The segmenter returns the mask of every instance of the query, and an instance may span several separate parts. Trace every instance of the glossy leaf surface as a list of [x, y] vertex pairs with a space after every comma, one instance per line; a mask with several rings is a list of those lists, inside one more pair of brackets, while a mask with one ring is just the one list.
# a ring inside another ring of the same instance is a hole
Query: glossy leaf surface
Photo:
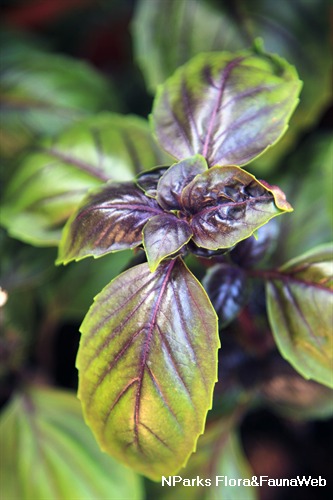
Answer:
[[333, 274], [332, 245], [322, 245], [284, 265], [276, 275], [272, 274], [267, 285], [267, 303], [270, 322], [276, 342], [282, 356], [288, 360], [296, 370], [306, 378], [309, 378], [333, 388], [333, 346], [332, 323], [333, 295], [332, 278]]
[[98, 257], [114, 251], [134, 248], [142, 242], [142, 230], [146, 223], [151, 217], [163, 213], [154, 199], [148, 197], [138, 188], [134, 182], [127, 182], [119, 183], [111, 182], [105, 184], [87, 196], [77, 211], [69, 220], [64, 230], [63, 239], [60, 241], [58, 263], [66, 264], [72, 260], [79, 260], [88, 256]]
[[79, 204], [89, 189], [109, 180], [126, 181], [131, 179], [141, 170], [152, 167], [162, 162], [165, 157], [158, 148], [152, 138], [146, 121], [136, 117], [104, 113], [78, 124], [67, 130], [55, 140], [48, 140], [41, 143], [37, 153], [31, 153], [22, 161], [4, 193], [1, 214], [2, 222], [13, 236], [36, 245], [49, 245], [58, 243], [63, 225]]
[[84, 423], [79, 402], [74, 394], [48, 389], [34, 388], [16, 396], [3, 412], [0, 420], [1, 464], [2, 471], [0, 488], [1, 498], [27, 500], [33, 499], [106, 498], [113, 500], [121, 498], [131, 498], [139, 500], [142, 496], [141, 482], [134, 473], [100, 451], [89, 429]]
[[203, 281], [203, 285], [206, 290], [209, 297], [212, 302], [213, 306], [219, 317], [219, 327], [223, 327], [232, 321], [238, 314], [245, 304], [248, 297], [247, 282], [247, 278], [245, 273], [241, 268], [225, 264], [217, 264], [209, 268]]
[[192, 236], [192, 232], [190, 226], [187, 221], [179, 219], [173, 215], [162, 214], [155, 216], [148, 221], [143, 230], [143, 241], [147, 256], [148, 263], [151, 271], [155, 271], [160, 262], [167, 257], [173, 255], [178, 251], [189, 241]]
[[267, 148], [275, 143], [286, 130], [289, 118], [297, 104], [301, 85], [294, 68], [276, 56], [255, 56], [250, 52], [241, 52], [237, 54], [222, 53], [200, 54], [176, 71], [158, 90], [153, 107], [152, 120], [158, 140], [167, 152], [179, 159], [185, 158], [199, 153], [206, 158], [209, 165], [244, 165], [263, 153]]
[[212, 394], [217, 372], [217, 350], [219, 346], [216, 315], [202, 287], [179, 259], [160, 266], [155, 273], [151, 273], [147, 264], [134, 267], [119, 276], [97, 296], [81, 327], [82, 335], [77, 361], [79, 372], [79, 394], [86, 419], [102, 449], [136, 470], [154, 480], [159, 480], [162, 475], [173, 474], [181, 468], [195, 448], [197, 439], [203, 430], [207, 412], [212, 403]]
[[191, 227], [193, 231], [193, 241], [199, 246], [213, 250], [230, 247], [251, 235], [257, 229], [273, 217], [292, 210], [280, 189], [259, 181], [239, 167], [214, 167], [195, 177], [191, 183], [186, 186], [182, 193], [181, 200], [182, 206], [191, 216]]

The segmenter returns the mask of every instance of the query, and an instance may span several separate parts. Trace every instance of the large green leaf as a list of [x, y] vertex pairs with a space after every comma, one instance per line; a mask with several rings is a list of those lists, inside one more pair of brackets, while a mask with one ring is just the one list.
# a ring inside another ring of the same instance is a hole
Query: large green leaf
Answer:
[[316, 121], [330, 98], [331, 75], [330, 66], [329, 19], [329, 0], [300, 0], [292, 2], [288, 0], [258, 0], [230, 2], [226, 1], [212, 2], [208, 0], [139, 0], [133, 25], [134, 49], [136, 58], [142, 70], [148, 87], [153, 91], [171, 75], [176, 69], [201, 52], [226, 50], [237, 51], [251, 46], [256, 37], [262, 37], [267, 52], [279, 54], [295, 66], [305, 84], [302, 93], [302, 99], [291, 122], [290, 130], [277, 146], [255, 162], [257, 167], [271, 168], [292, 144], [298, 132]]
[[167, 152], [180, 160], [196, 154], [201, 154], [207, 161], [209, 165], [244, 165], [260, 155], [283, 135], [287, 128], [289, 119], [297, 103], [301, 85], [294, 68], [281, 58], [271, 55], [254, 55], [250, 51], [235, 53], [201, 53], [176, 71], [158, 90], [153, 106], [152, 121], [159, 142]]
[[38, 388], [32, 388], [17, 395], [2, 413], [0, 424], [1, 466], [1, 498], [8, 500], [77, 499], [89, 499], [106, 498], [112, 500], [123, 498], [140, 499], [142, 495], [141, 485], [138, 477], [130, 470], [100, 452], [90, 431], [83, 421], [80, 405], [75, 396], [67, 392]]
[[332, 327], [333, 293], [332, 281], [333, 271], [333, 245], [322, 245], [291, 261], [280, 268], [278, 272], [267, 273], [267, 301], [269, 318], [277, 345], [282, 355], [291, 363], [294, 368], [306, 378], [309, 378], [333, 388], [333, 334]]
[[115, 91], [111, 84], [86, 63], [64, 56], [45, 52], [41, 48], [41, 44], [37, 47], [33, 45], [29, 39], [20, 38], [20, 33], [14, 36], [4, 32], [1, 38], [2, 54], [2, 61], [0, 78], [1, 100], [1, 154], [11, 154], [18, 151], [38, 135], [53, 135], [60, 132], [67, 126], [91, 113], [106, 109], [118, 110], [118, 106]]
[[82, 335], [77, 362], [79, 373], [79, 393], [85, 417], [102, 449], [136, 470], [156, 481], [163, 475], [173, 474], [183, 466], [195, 448], [198, 437], [203, 431], [207, 412], [212, 403], [212, 394], [217, 373], [217, 350], [219, 346], [216, 315], [203, 289], [180, 259], [162, 265], [152, 274], [147, 264], [134, 267], [119, 276], [97, 296], [81, 327]]
[[291, 155], [287, 158], [285, 164], [287, 175], [278, 179], [278, 183], [283, 189], [294, 208], [293, 216], [278, 220], [281, 224], [279, 241], [275, 259], [281, 264], [298, 255], [310, 249], [333, 239], [333, 171], [332, 167], [333, 149], [332, 135], [320, 132], [309, 136], [305, 142]]
[[67, 130], [55, 140], [46, 140], [39, 147], [37, 151], [28, 155], [18, 167], [4, 194], [1, 218], [3, 224], [13, 236], [36, 245], [53, 245], [58, 243], [63, 225], [82, 199], [89, 189], [111, 179], [122, 181], [129, 180], [140, 171], [162, 163], [165, 158], [152, 138], [146, 121], [138, 117], [104, 113], [79, 123]]

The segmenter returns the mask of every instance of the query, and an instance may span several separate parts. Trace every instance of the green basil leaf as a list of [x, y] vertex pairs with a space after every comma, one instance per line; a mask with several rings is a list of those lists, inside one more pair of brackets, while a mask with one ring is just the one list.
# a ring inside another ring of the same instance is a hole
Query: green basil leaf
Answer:
[[284, 176], [278, 179], [279, 184], [292, 202], [294, 210], [292, 217], [281, 218], [281, 236], [278, 242], [277, 257], [279, 265], [317, 246], [325, 243], [331, 239], [333, 224], [333, 173], [332, 169], [333, 143], [331, 134], [321, 132], [310, 135], [304, 143], [291, 155], [286, 159]]
[[[166, 477], [161, 493], [162, 500], [171, 500], [175, 498], [185, 500], [254, 500], [258, 498], [257, 491], [251, 483], [253, 473], [250, 468], [242, 448], [239, 438], [232, 428], [235, 423], [235, 418], [228, 416], [215, 421], [208, 424], [204, 435], [199, 438], [196, 452], [191, 457], [186, 467], [179, 476], [174, 477], [176, 482], [172, 483], [173, 478]], [[246, 481], [247, 486], [239, 485], [230, 487], [226, 482], [230, 480], [238, 482], [238, 480]]]
[[173, 474], [183, 466], [195, 448], [198, 437], [203, 431], [207, 412], [211, 407], [213, 390], [217, 374], [217, 351], [219, 346], [216, 315], [203, 288], [179, 258], [159, 266], [156, 272], [151, 273], [147, 264], [134, 267], [119, 276], [97, 296], [81, 327], [82, 335], [77, 361], [79, 372], [79, 393], [85, 417], [102, 449], [136, 470], [154, 480], [159, 480], [162, 475]]
[[177, 252], [189, 241], [193, 234], [190, 226], [186, 220], [178, 219], [174, 214], [161, 214], [153, 217], [148, 221], [143, 230], [143, 242], [146, 253], [149, 266], [151, 271], [155, 271], [161, 261], [167, 257], [171, 256]]
[[149, 219], [155, 215], [163, 214], [162, 210], [154, 199], [146, 196], [144, 192], [133, 182], [127, 182], [119, 183], [112, 182], [106, 183], [89, 194], [78, 209], [68, 221], [65, 227], [62, 239], [59, 246], [59, 254], [57, 262], [65, 264], [73, 260], [79, 260], [88, 256], [99, 257], [111, 252], [137, 247], [142, 241], [142, 230]]
[[48, 53], [40, 49], [33, 46], [29, 40], [20, 39], [20, 33], [14, 37], [5, 33], [2, 42], [2, 60], [0, 80], [1, 98], [1, 113], [2, 133], [0, 138], [1, 153], [10, 155], [19, 151], [39, 135], [54, 135], [59, 133], [66, 127], [92, 113], [107, 109], [118, 110], [118, 100], [115, 88], [95, 70], [86, 63], [63, 55]]
[[137, 117], [103, 113], [80, 123], [67, 130], [55, 140], [46, 140], [38, 147], [38, 152], [28, 155], [19, 166], [4, 193], [1, 217], [2, 223], [9, 231], [11, 235], [29, 243], [37, 245], [56, 245], [60, 238], [61, 228], [79, 204], [89, 189], [110, 179], [120, 181], [130, 180], [141, 170], [152, 167], [162, 162], [165, 157], [152, 139], [147, 122], [143, 119]]
[[301, 85], [294, 68], [278, 56], [256, 55], [246, 51], [238, 53], [201, 53], [179, 69], [158, 89], [153, 108], [152, 121], [159, 142], [168, 153], [180, 159], [200, 153], [206, 159], [209, 165], [244, 165], [260, 155], [277, 141], [286, 131], [289, 119], [297, 104]]
[[181, 197], [181, 204], [186, 211], [192, 215], [190, 223], [193, 233], [193, 240], [198, 246], [212, 250], [231, 247], [240, 241], [250, 236], [254, 231], [267, 222], [273, 217], [292, 210], [281, 190], [275, 186], [269, 186], [266, 182], [256, 180], [254, 176], [235, 166], [225, 167], [216, 166], [198, 175], [183, 189]]
[[113, 500], [121, 498], [131, 498], [139, 500], [142, 496], [142, 487], [139, 479], [132, 471], [100, 452], [92, 435], [83, 420], [80, 405], [73, 393], [39, 388], [31, 388], [16, 396], [2, 413], [0, 422], [1, 434], [0, 432], [2, 478], [0, 487], [1, 498], [27, 500], [33, 499], [106, 498]]
[[272, 272], [267, 285], [267, 302], [269, 317], [275, 340], [282, 356], [303, 376], [333, 388], [333, 341], [332, 326], [333, 294], [332, 279], [333, 271], [332, 254], [333, 250], [332, 245], [322, 245], [285, 264], [277, 273]]

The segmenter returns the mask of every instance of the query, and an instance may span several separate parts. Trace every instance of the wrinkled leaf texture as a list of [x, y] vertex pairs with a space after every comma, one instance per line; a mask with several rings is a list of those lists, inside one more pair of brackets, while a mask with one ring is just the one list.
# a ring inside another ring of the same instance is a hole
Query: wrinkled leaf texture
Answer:
[[75, 498], [88, 499], [107, 498], [111, 500], [122, 498], [129, 498], [138, 500], [142, 498], [142, 488], [140, 480], [134, 473], [100, 451], [90, 431], [84, 422], [80, 405], [75, 395], [68, 392], [34, 387], [17, 394], [2, 413], [0, 423], [1, 465], [1, 482], [0, 486], [1, 498], [8, 500], [19, 500], [70, 499]]
[[289, 361], [294, 368], [306, 378], [312, 379], [333, 388], [333, 334], [332, 327], [333, 293], [332, 279], [333, 273], [333, 246], [328, 244], [320, 246], [293, 260], [281, 267], [278, 274], [272, 274], [267, 284], [267, 301], [269, 317], [275, 340], [282, 356]]
[[[58, 263], [66, 263], [89, 256], [99, 257], [107, 253], [138, 246], [143, 241], [150, 267], [153, 272], [162, 260], [173, 255], [189, 242], [192, 237], [197, 246], [212, 250], [230, 247], [249, 236], [257, 229], [272, 218], [292, 209], [280, 189], [258, 180], [238, 167], [214, 167], [209, 170], [203, 157], [197, 155], [173, 165], [163, 174], [155, 187], [158, 170], [141, 175], [139, 181], [149, 189], [149, 197], [135, 182], [106, 184], [89, 194], [67, 223], [59, 249]], [[151, 194], [156, 189], [156, 200]], [[162, 206], [170, 211], [164, 211]]]
[[155, 273], [151, 273], [147, 264], [137, 266], [123, 273], [110, 283], [97, 297], [81, 327], [82, 336], [77, 361], [79, 372], [79, 395], [86, 420], [102, 449], [130, 467], [154, 480], [159, 480], [161, 476], [174, 474], [182, 467], [195, 449], [198, 436], [203, 432], [207, 412], [212, 404], [212, 394], [217, 375], [217, 352], [219, 345], [217, 330], [217, 317], [204, 290], [179, 258], [161, 265]]
[[215, 166], [194, 178], [183, 190], [181, 196], [181, 203], [186, 212], [190, 215], [190, 224], [194, 235], [193, 240], [197, 246], [213, 250], [230, 247], [250, 236], [253, 232], [272, 218], [285, 212], [292, 211], [292, 208], [286, 200], [283, 192], [275, 186], [271, 186], [262, 181], [258, 181], [255, 177], [236, 166], [229, 166], [223, 167]]
[[244, 165], [260, 155], [283, 135], [287, 128], [289, 119], [297, 104], [301, 85], [294, 68], [278, 56], [258, 55], [246, 51], [237, 53], [207, 53], [199, 54], [186, 64], [178, 69], [158, 90], [155, 98], [151, 117], [153, 126], [159, 142], [167, 152], [180, 160], [199, 153], [205, 157], [209, 165]]
[[128, 181], [140, 171], [162, 163], [165, 158], [151, 136], [147, 122], [143, 119], [129, 115], [125, 116], [109, 113], [103, 113], [79, 123], [64, 132], [56, 139], [43, 141], [35, 152], [28, 154], [19, 166], [4, 193], [1, 214], [1, 222], [9, 231], [12, 236], [35, 245], [56, 245], [59, 241], [62, 227], [71, 214], [79, 204], [89, 189], [97, 186], [110, 179], [118, 181]]

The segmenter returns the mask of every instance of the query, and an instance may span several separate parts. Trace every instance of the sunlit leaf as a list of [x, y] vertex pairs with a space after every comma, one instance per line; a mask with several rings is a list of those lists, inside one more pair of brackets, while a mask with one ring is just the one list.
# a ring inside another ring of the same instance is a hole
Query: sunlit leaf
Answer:
[[146, 263], [126, 271], [118, 277], [98, 295], [81, 327], [82, 335], [77, 362], [79, 373], [79, 394], [83, 407], [85, 417], [102, 449], [124, 463], [154, 480], [159, 480], [162, 475], [173, 474], [181, 468], [195, 448], [198, 436], [203, 432], [207, 411], [211, 407], [213, 387], [216, 379], [218, 339], [216, 315], [202, 287], [180, 260], [173, 260], [159, 266], [156, 272], [151, 273]]
[[93, 191], [84, 199], [82, 204], [69, 220], [66, 225], [59, 249], [58, 263], [67, 263], [73, 260], [79, 260], [88, 256], [98, 257], [114, 251], [135, 248], [142, 242], [142, 230], [147, 221], [153, 216], [163, 213], [161, 209], [153, 198], [146, 197], [142, 190], [138, 188], [134, 182], [126, 182], [120, 183], [110, 182]]
[[238, 314], [245, 304], [248, 297], [247, 280], [246, 273], [239, 267], [221, 263], [213, 266], [209, 268], [203, 281], [203, 285], [206, 290], [209, 297], [212, 302], [213, 306], [219, 317], [219, 326], [222, 327], [231, 322]]
[[138, 0], [133, 26], [134, 52], [149, 89], [154, 93], [158, 84], [163, 83], [176, 69], [201, 52], [228, 50], [232, 52], [251, 47], [258, 36], [262, 39], [266, 52], [274, 54], [278, 54], [296, 67], [304, 84], [301, 101], [292, 119], [289, 131], [278, 144], [255, 162], [256, 168], [271, 169], [293, 144], [298, 133], [317, 121], [323, 109], [331, 99], [330, 39], [329, 10], [329, 0], [308, 1], [272, 0], [239, 0], [235, 6], [233, 2], [211, 2], [207, 0], [144, 0]]
[[67, 392], [38, 388], [34, 388], [18, 394], [3, 412], [0, 423], [1, 461], [1, 498], [27, 500], [83, 498], [107, 498], [111, 500], [122, 498], [142, 499], [142, 491], [139, 479], [134, 473], [100, 451], [89, 429], [83, 421], [80, 405], [75, 396]]
[[61, 228], [83, 198], [89, 189], [110, 179], [124, 181], [131, 179], [141, 170], [152, 167], [163, 162], [164, 156], [159, 150], [152, 138], [146, 121], [137, 117], [103, 113], [78, 124], [67, 130], [55, 140], [48, 140], [41, 143], [37, 152], [29, 154], [18, 167], [4, 194], [1, 214], [2, 224], [6, 226], [13, 236], [33, 244], [42, 245], [57, 244], [61, 233]]
[[322, 245], [291, 261], [280, 268], [279, 272], [268, 274], [267, 293], [267, 303], [270, 322], [276, 342], [282, 356], [288, 360], [294, 368], [306, 378], [312, 379], [333, 388], [333, 334], [332, 327], [333, 293], [332, 281], [333, 271], [333, 249], [331, 245]]
[[144, 240], [143, 240], [149, 266], [152, 272], [155, 270], [161, 261], [167, 257], [176, 253], [189, 241], [192, 236], [192, 232], [190, 226], [187, 221], [178, 219], [177, 216], [164, 214], [155, 216], [148, 221], [144, 228], [143, 233]]
[[180, 160], [198, 153], [205, 157], [209, 165], [244, 165], [261, 154], [278, 140], [287, 129], [288, 121], [297, 103], [301, 85], [294, 68], [282, 59], [275, 56], [254, 55], [246, 51], [238, 53], [201, 53], [176, 71], [158, 90], [153, 106], [152, 121], [158, 140], [167, 152]]
[[181, 200], [182, 206], [191, 216], [190, 224], [194, 234], [193, 240], [198, 246], [214, 250], [221, 248], [227, 248], [248, 237], [257, 229], [273, 217], [292, 210], [281, 190], [274, 186], [270, 186], [262, 181], [258, 181], [250, 174], [238, 167], [222, 167], [216, 166], [197, 176], [182, 191]]

